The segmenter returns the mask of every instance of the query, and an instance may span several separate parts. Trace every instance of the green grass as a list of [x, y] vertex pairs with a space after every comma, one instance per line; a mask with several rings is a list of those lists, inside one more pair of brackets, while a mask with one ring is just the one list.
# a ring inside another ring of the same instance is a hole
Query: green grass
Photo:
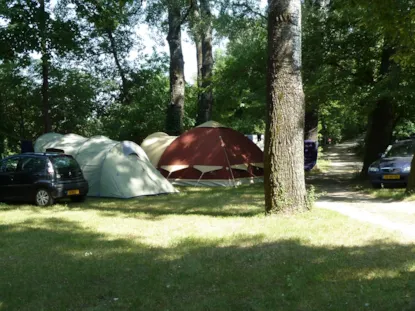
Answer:
[[182, 188], [180, 194], [141, 198], [126, 201], [90, 199], [84, 204], [56, 205], [48, 209], [25, 205], [0, 205], [0, 310], [261, 310], [401, 310], [415, 305], [415, 245], [401, 236], [350, 219], [333, 212], [317, 209], [311, 212], [290, 217], [280, 216], [265, 217], [263, 211], [263, 194], [261, 186], [232, 189]]
[[374, 198], [387, 200], [398, 201], [415, 201], [415, 195], [412, 195], [408, 196], [405, 192], [406, 189], [394, 188], [390, 188], [376, 189], [372, 188], [368, 185], [362, 186], [360, 185], [356, 188], [364, 193], [371, 195]]
[[319, 175], [319, 174], [328, 172], [330, 167], [331, 162], [330, 161], [323, 158], [319, 158], [316, 165], [311, 171], [305, 172], [306, 175]]

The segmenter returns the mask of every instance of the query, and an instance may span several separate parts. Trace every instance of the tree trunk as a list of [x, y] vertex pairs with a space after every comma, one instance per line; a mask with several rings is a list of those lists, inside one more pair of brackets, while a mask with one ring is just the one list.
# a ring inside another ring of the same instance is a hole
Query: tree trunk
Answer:
[[[361, 177], [366, 177], [368, 173], [368, 168], [373, 162], [379, 158], [379, 154], [384, 152], [387, 147], [390, 143], [392, 138], [394, 128], [396, 124], [395, 120], [397, 118], [392, 100], [389, 98], [380, 98], [376, 103], [375, 108], [369, 116], [368, 124], [368, 128], [365, 139], [365, 150], [363, 167], [361, 173]], [[391, 57], [394, 53], [393, 49], [389, 48], [385, 46], [382, 51], [380, 69], [380, 73], [383, 77], [389, 73], [391, 65]]]
[[304, 136], [305, 140], [319, 141], [318, 140], [318, 120], [319, 122], [318, 115], [318, 107], [315, 105], [312, 106], [309, 111], [306, 111], [305, 116], [305, 125]]
[[202, 42], [200, 36], [195, 38], [196, 51], [197, 61], [197, 77], [198, 97], [198, 107], [202, 106], [201, 105], [202, 97], [202, 69], [203, 61], [202, 46]]
[[5, 153], [5, 137], [4, 135], [0, 133], [0, 159], [2, 159], [4, 157]]
[[47, 20], [46, 12], [45, 7], [45, 0], [40, 0], [40, 11], [42, 16], [40, 20], [41, 49], [42, 73], [42, 86], [41, 90], [42, 98], [42, 109], [44, 125], [44, 133], [51, 132], [52, 128], [50, 117], [49, 89], [49, 59], [50, 59], [48, 51], [47, 34], [46, 20]]
[[168, 19], [169, 29], [167, 39], [170, 51], [170, 102], [167, 110], [166, 127], [166, 132], [170, 135], [180, 135], [183, 131], [184, 100], [185, 92], [184, 64], [182, 51], [181, 36], [181, 16], [180, 9], [172, 4], [168, 9]]
[[301, 73], [301, 0], [268, 0], [269, 7], [268, 26], [268, 61], [267, 84], [267, 121], [265, 139], [264, 179], [265, 187], [265, 209], [267, 213], [290, 213], [307, 210], [307, 204], [304, 173], [304, 119], [305, 109]]
[[108, 36], [110, 43], [111, 52], [113, 55], [115, 63], [116, 66], [120, 76], [122, 85], [121, 86], [121, 99], [122, 103], [127, 104], [130, 102], [129, 91], [128, 82], [123, 69], [118, 55], [116, 43], [112, 33], [111, 29], [106, 29], [106, 32]]
[[370, 165], [379, 158], [379, 154], [384, 152], [391, 141], [395, 122], [395, 116], [392, 103], [387, 99], [382, 99], [377, 102], [377, 104], [370, 117], [370, 121], [367, 133], [365, 139], [365, 147], [364, 162], [361, 174], [363, 176], [367, 176], [367, 172]]
[[203, 25], [201, 38], [202, 40], [202, 88], [201, 99], [199, 103], [199, 109], [197, 118], [196, 123], [201, 124], [210, 120], [211, 120], [213, 104], [213, 94], [211, 86], [212, 81], [213, 65], [213, 54], [212, 41], [213, 37], [212, 20], [212, 16], [210, 8], [209, 0], [200, 0], [200, 7]]
[[415, 155], [412, 160], [411, 167], [411, 173], [410, 173], [407, 186], [406, 193], [410, 195], [415, 194]]
[[198, 98], [198, 107], [200, 107], [201, 103], [202, 74], [203, 57], [202, 50], [202, 42], [200, 32], [200, 22], [201, 24], [200, 15], [200, 9], [197, 1], [194, 1], [193, 11], [193, 19], [191, 19], [190, 24], [191, 31], [196, 48], [197, 71], [197, 76]]

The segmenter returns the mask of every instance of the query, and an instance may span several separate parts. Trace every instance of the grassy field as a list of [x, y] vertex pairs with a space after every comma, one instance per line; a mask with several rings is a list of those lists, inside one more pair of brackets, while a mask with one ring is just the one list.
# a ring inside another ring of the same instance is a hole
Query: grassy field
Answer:
[[90, 199], [84, 204], [57, 205], [50, 208], [41, 208], [25, 205], [0, 205], [0, 310], [253, 310], [415, 310], [415, 245], [402, 237], [347, 218], [336, 213], [319, 209], [293, 217], [283, 216], [265, 217], [263, 211], [263, 195], [261, 186], [234, 189], [182, 189], [180, 194], [141, 198], [126, 201]]
[[364, 187], [360, 186], [360, 190], [358, 187], [357, 189], [362, 191], [365, 193], [370, 195], [375, 198], [388, 200], [388, 199], [392, 201], [415, 201], [415, 195], [413, 195], [409, 196], [405, 194], [405, 189], [399, 188], [389, 188], [377, 189], [371, 188], [369, 184], [368, 186], [366, 183]]

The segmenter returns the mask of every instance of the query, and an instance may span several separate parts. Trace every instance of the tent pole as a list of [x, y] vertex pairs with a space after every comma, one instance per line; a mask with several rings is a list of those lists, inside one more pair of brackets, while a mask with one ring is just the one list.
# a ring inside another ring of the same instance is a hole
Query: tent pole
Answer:
[[197, 182], [197, 185], [199, 183], [204, 174], [204, 173], [203, 171]]
[[227, 153], [225, 149], [225, 144], [221, 136], [219, 136], [219, 137], [221, 141], [221, 147], [223, 148], [225, 155], [231, 175], [234, 185], [235, 188], [236, 186], [236, 184], [234, 176], [232, 170], [229, 160]]

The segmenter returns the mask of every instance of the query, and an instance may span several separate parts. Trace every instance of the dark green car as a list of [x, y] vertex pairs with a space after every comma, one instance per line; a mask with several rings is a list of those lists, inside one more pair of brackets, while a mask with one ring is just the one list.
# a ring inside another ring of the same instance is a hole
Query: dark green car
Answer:
[[88, 192], [89, 187], [77, 162], [72, 156], [60, 153], [25, 153], [18, 155], [10, 156], [0, 161], [0, 201], [11, 201], [9, 200], [32, 202], [39, 206], [45, 206], [53, 204], [56, 199], [69, 198], [73, 201], [79, 202], [84, 200]]

